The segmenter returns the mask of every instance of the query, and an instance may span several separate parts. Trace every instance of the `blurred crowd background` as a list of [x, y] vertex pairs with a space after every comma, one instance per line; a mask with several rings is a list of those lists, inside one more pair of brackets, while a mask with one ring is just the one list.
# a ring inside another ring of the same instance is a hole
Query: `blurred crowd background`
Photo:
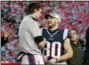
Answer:
[[[28, 1], [2, 1], [1, 4], [1, 14], [0, 12], [1, 16], [1, 53], [0, 51], [1, 56], [0, 57], [1, 57], [1, 61], [4, 62], [16, 62], [16, 56], [18, 53], [18, 46], [19, 42], [18, 38], [19, 40], [18, 34], [19, 30], [19, 26], [21, 22], [21, 21], [26, 14], [26, 8], [29, 3], [32, 3]], [[48, 2], [39, 2], [41, 5], [43, 9], [43, 12], [44, 16], [46, 12], [47, 13], [51, 11], [53, 11], [59, 14], [60, 14], [61, 18], [61, 23], [59, 23], [59, 27], [62, 28], [66, 28], [70, 29], [75, 28], [79, 31], [80, 37], [85, 43], [85, 37], [86, 29], [89, 25], [89, 2], [85, 1], [87, 2], [77, 2], [79, 1], [75, 2], [69, 1], [68, 3], [67, 1], [61, 2], [52, 2], [46, 1]], [[41, 26], [45, 27], [45, 21], [43, 16], [43, 19], [41, 21]]]

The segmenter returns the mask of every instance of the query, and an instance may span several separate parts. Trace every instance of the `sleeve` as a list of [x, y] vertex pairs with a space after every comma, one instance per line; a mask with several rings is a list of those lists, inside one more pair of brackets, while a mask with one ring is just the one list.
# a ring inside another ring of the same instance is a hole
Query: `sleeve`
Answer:
[[70, 38], [71, 36], [70, 31], [68, 29], [64, 29], [63, 36], [63, 40], [67, 39], [65, 38]]
[[29, 23], [28, 28], [29, 26], [29, 31], [32, 35], [34, 38], [40, 36], [42, 36], [42, 31], [39, 26], [37, 22], [35, 21], [33, 21]]
[[42, 40], [43, 42], [43, 36], [39, 36], [34, 38], [36, 43], [39, 44]]

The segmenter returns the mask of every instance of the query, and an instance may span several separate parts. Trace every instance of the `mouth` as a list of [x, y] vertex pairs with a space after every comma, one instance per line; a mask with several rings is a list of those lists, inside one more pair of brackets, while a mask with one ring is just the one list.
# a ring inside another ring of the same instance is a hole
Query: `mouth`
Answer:
[[48, 22], [48, 24], [51, 24], [53, 22]]

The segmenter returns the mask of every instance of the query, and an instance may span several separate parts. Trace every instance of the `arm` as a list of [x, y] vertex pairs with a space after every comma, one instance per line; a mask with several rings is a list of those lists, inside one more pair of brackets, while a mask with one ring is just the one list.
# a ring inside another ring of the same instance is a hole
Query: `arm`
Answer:
[[31, 20], [29, 24], [28, 22], [29, 26], [28, 24], [29, 28], [29, 31], [32, 35], [35, 41], [39, 48], [44, 48], [44, 47], [46, 43], [45, 43], [42, 35], [42, 31], [39, 26], [37, 22], [32, 20], [32, 23]]
[[44, 47], [46, 43], [44, 41], [43, 36], [38, 36], [34, 38], [36, 43], [37, 43], [39, 48], [44, 48]]
[[64, 61], [72, 57], [73, 56], [73, 52], [70, 44], [70, 39], [68, 37], [66, 40], [65, 38], [64, 44], [64, 48], [66, 52], [63, 56], [59, 57], [61, 56], [56, 56], [56, 57], [48, 61], [49, 64], [55, 64], [57, 62]]
[[68, 59], [72, 57], [73, 56], [73, 52], [70, 44], [70, 39], [67, 38], [64, 42], [64, 48], [66, 52], [64, 55], [60, 57], [58, 56], [54, 57], [58, 60], [56, 61], [63, 61]]
[[44, 48], [46, 43], [43, 41], [41, 41], [38, 45], [40, 48]]

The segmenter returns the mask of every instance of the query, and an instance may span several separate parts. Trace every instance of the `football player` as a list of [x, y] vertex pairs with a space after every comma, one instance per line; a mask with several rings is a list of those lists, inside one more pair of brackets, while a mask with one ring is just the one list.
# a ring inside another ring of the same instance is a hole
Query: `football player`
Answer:
[[67, 64], [66, 61], [68, 59], [72, 57], [73, 53], [70, 43], [70, 41], [69, 37], [70, 37], [68, 29], [65, 29], [63, 30], [59, 28], [58, 22], [60, 22], [60, 16], [58, 14], [54, 13], [49, 13], [45, 15], [45, 18], [48, 25], [48, 29], [43, 29], [42, 33], [44, 38], [45, 38], [45, 39], [47, 43], [47, 44], [44, 49], [43, 52], [44, 57], [45, 61], [45, 63], [49, 65], [52, 64]]
[[39, 20], [41, 19], [42, 15], [42, 9], [39, 3], [32, 3], [28, 5], [28, 15], [24, 17], [21, 23], [19, 30], [19, 34], [20, 48], [19, 46], [20, 52], [17, 58], [18, 61], [21, 61], [21, 64], [33, 65], [40, 64], [44, 64], [43, 58], [41, 53], [41, 49], [44, 48], [45, 44], [46, 44], [43, 39], [42, 32], [39, 26]]

